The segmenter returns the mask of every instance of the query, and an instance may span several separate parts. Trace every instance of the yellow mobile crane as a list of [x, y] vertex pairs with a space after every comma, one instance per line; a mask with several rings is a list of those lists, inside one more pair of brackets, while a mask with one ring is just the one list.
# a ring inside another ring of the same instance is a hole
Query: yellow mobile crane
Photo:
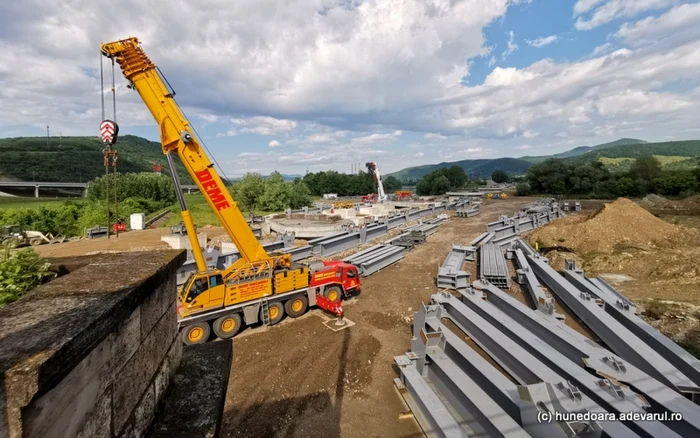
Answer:
[[[285, 313], [292, 317], [301, 316], [309, 306], [316, 305], [342, 317], [341, 297], [361, 288], [357, 268], [350, 264], [324, 260], [324, 269], [311, 272], [307, 266], [294, 266], [290, 254], [269, 255], [258, 241], [235, 202], [225, 187], [188, 122], [174, 99], [175, 93], [167, 86], [161, 73], [140, 47], [138, 38], [130, 38], [101, 45], [102, 55], [117, 61], [132, 89], [137, 91], [159, 125], [162, 147], [174, 182], [183, 220], [192, 248], [198, 271], [188, 279], [178, 297], [178, 324], [185, 344], [203, 343], [209, 338], [211, 328], [219, 338], [229, 338], [237, 334], [243, 323], [252, 324], [260, 320], [270, 325], [279, 322]], [[240, 259], [223, 270], [207, 268], [190, 213], [187, 209], [171, 154], [177, 154], [240, 253]]]

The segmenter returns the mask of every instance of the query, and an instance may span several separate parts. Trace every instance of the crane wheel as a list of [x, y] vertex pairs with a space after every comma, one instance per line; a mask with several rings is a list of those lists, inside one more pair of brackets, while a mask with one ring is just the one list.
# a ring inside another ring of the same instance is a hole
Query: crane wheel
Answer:
[[185, 345], [190, 345], [203, 344], [208, 340], [210, 333], [210, 328], [208, 322], [201, 322], [184, 327], [182, 331], [182, 339]]
[[290, 299], [284, 305], [286, 313], [291, 317], [296, 318], [303, 315], [306, 311], [308, 307], [308, 301], [305, 296], [301, 295]]
[[336, 286], [331, 286], [333, 287], [326, 288], [323, 293], [323, 296], [328, 299], [334, 302], [340, 301], [342, 293], [340, 287]]
[[274, 325], [280, 322], [284, 316], [284, 307], [281, 302], [273, 302], [268, 304], [269, 325]]
[[242, 327], [242, 320], [240, 314], [235, 313], [228, 315], [224, 316], [214, 321], [212, 325], [213, 330], [217, 337], [223, 339], [227, 339], [231, 338], [237, 334]]

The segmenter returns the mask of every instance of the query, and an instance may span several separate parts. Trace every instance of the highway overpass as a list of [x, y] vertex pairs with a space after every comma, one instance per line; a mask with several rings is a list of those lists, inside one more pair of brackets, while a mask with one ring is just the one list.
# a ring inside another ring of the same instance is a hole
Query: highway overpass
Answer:
[[[58, 188], [81, 189], [85, 197], [87, 194], [87, 183], [77, 182], [50, 182], [28, 181], [0, 181], [0, 192], [4, 188], [34, 188], [34, 194], [36, 198], [40, 197], [40, 188]], [[189, 193], [200, 191], [196, 185], [182, 185], [183, 192]]]

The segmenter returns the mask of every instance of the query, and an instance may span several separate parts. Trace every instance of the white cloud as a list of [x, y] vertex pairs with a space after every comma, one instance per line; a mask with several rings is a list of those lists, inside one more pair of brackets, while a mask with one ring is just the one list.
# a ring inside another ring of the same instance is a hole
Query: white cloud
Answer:
[[420, 158], [424, 157], [424, 153], [423, 152], [419, 152], [415, 154], [414, 155], [414, 156]]
[[272, 135], [289, 132], [293, 130], [297, 127], [297, 122], [295, 121], [283, 119], [277, 119], [265, 116], [256, 116], [249, 118], [237, 118], [231, 119], [231, 123], [236, 126], [241, 126], [240, 132], [245, 133], [253, 133], [263, 135]]
[[605, 54], [612, 50], [613, 47], [611, 43], [605, 43], [596, 47], [595, 47], [591, 55], [591, 57], [597, 57], [601, 55]]
[[[700, 39], [700, 4], [683, 4], [676, 7], [657, 17], [648, 17], [634, 23], [624, 23], [615, 35], [621, 38], [629, 45], [636, 47], [651, 44], [658, 44], [665, 39], [672, 38], [671, 45], [676, 45], [680, 43]], [[682, 37], [681, 41], [672, 37]]]
[[486, 78], [483, 85], [490, 86], [504, 86], [515, 85], [527, 81], [536, 77], [538, 75], [533, 71], [521, 70], [511, 67], [506, 68], [496, 67]]
[[544, 37], [540, 37], [534, 40], [526, 40], [526, 43], [531, 46], [538, 48], [551, 44], [557, 41], [559, 36], [555, 35], [549, 35], [551, 36]]
[[437, 133], [426, 133], [424, 136], [425, 139], [428, 140], [443, 141], [447, 139], [447, 137]]
[[507, 56], [511, 54], [518, 49], [518, 45], [515, 41], [515, 35], [513, 31], [509, 31], [509, 39], [507, 43], [507, 48], [502, 54], [501, 59], [504, 60], [508, 57]]
[[[676, 4], [678, 0], [607, 0], [600, 6], [601, 1], [579, 0], [574, 8], [574, 15], [578, 17], [574, 27], [579, 30], [589, 30], [619, 18], [633, 17], [645, 11], [662, 9]], [[595, 9], [588, 19], [579, 16], [592, 10], [594, 7]]]
[[218, 133], [217, 132], [216, 137], [232, 137], [237, 135], [237, 132], [234, 130], [228, 130], [228, 131], [222, 133]]
[[521, 145], [514, 148], [517, 150], [527, 150], [532, 149], [532, 146], [530, 145], [524, 144], [526, 145]]
[[281, 143], [275, 140], [273, 140], [269, 142], [268, 147], [273, 148], [278, 148], [282, 146]]
[[359, 145], [386, 144], [395, 142], [402, 134], [402, 130], [398, 130], [394, 132], [389, 134], [372, 134], [367, 136], [354, 138], [350, 141], [354, 144]]

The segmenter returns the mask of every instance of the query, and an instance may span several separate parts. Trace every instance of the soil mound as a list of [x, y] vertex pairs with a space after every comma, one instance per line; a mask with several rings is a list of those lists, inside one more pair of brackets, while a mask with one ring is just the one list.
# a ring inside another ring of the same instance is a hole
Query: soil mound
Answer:
[[672, 247], [682, 243], [686, 245], [698, 238], [697, 233], [686, 228], [668, 223], [656, 217], [634, 202], [624, 198], [620, 198], [615, 201], [605, 205], [597, 211], [586, 217], [569, 217], [552, 223], [534, 231], [530, 238], [531, 242], [538, 241], [546, 247], [566, 247], [579, 254], [598, 253], [610, 253], [628, 248], [647, 250], [659, 247]]

